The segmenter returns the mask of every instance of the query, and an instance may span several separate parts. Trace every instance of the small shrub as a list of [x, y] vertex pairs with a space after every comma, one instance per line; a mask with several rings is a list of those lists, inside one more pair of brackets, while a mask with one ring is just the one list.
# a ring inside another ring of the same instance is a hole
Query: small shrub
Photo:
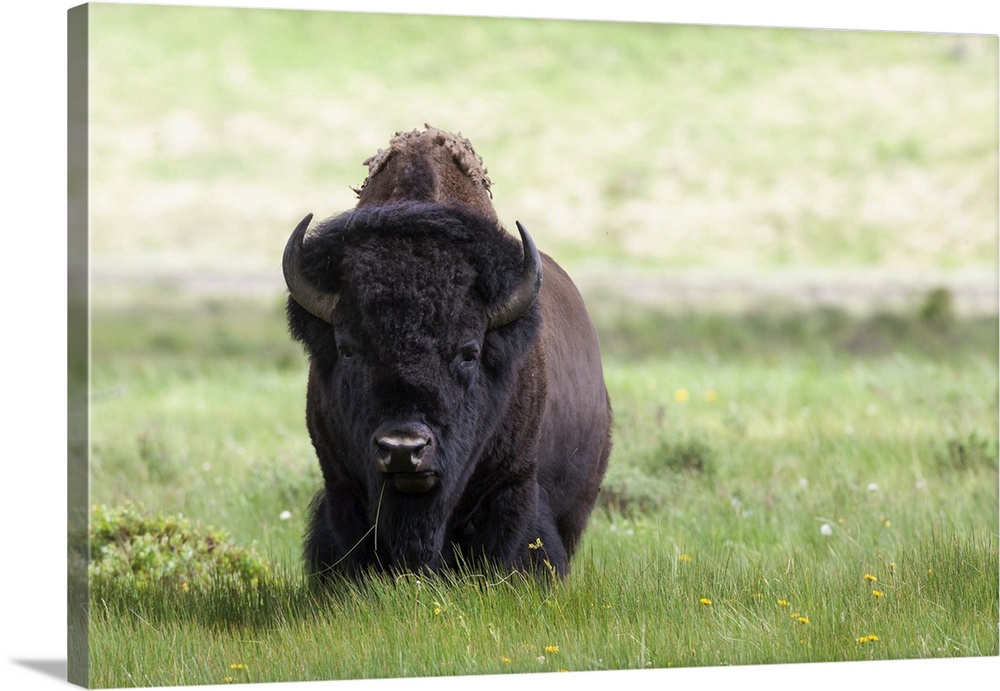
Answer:
[[626, 516], [635, 513], [650, 512], [662, 508], [669, 498], [671, 491], [670, 483], [662, 478], [651, 477], [636, 467], [628, 465], [612, 465], [608, 471], [601, 488], [598, 500], [600, 506]]
[[937, 454], [938, 465], [943, 469], [965, 471], [977, 468], [997, 468], [998, 460], [997, 441], [988, 439], [974, 432], [963, 437], [950, 438], [940, 449]]
[[920, 321], [927, 327], [932, 329], [946, 331], [951, 328], [956, 320], [953, 295], [947, 288], [939, 287], [929, 291], [925, 297], [918, 313]]
[[654, 454], [651, 464], [657, 467], [663, 467], [675, 472], [688, 472], [700, 474], [711, 474], [714, 470], [715, 462], [714, 451], [709, 445], [699, 439], [667, 440], [663, 440]]
[[92, 584], [110, 580], [120, 584], [127, 581], [140, 588], [152, 585], [172, 586], [184, 589], [206, 589], [214, 584], [222, 583], [240, 585], [254, 584], [270, 572], [266, 564], [252, 549], [234, 545], [223, 531], [201, 527], [180, 515], [147, 517], [130, 504], [114, 508], [95, 506], [92, 513], [89, 532], [90, 552], [89, 576]]

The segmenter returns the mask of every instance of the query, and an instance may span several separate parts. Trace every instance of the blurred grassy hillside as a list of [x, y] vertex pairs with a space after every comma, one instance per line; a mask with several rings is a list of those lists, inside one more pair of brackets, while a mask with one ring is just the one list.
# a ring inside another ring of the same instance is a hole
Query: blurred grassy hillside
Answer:
[[351, 207], [367, 169], [361, 164], [395, 133], [429, 124], [466, 134], [485, 160], [494, 182], [494, 203], [506, 225], [522, 220], [540, 244], [578, 276], [665, 276], [707, 271], [733, 275], [815, 274], [856, 277], [859, 273], [994, 282], [997, 262], [997, 37], [915, 34], [164, 6], [91, 4], [91, 242], [96, 300], [154, 276], [163, 285], [192, 280], [211, 292], [282, 292], [278, 259], [289, 232], [307, 211], [323, 218]]

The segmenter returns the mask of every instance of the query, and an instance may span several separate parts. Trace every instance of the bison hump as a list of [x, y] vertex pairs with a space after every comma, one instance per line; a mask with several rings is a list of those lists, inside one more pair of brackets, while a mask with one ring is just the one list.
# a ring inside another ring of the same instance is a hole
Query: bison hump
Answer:
[[358, 190], [358, 207], [371, 204], [405, 201], [429, 201], [452, 205], [457, 204], [468, 206], [492, 218], [496, 218], [491, 199], [491, 183], [482, 159], [464, 136], [425, 125], [425, 129], [398, 133], [390, 140], [388, 148], [380, 150], [363, 163], [369, 167], [368, 175]]

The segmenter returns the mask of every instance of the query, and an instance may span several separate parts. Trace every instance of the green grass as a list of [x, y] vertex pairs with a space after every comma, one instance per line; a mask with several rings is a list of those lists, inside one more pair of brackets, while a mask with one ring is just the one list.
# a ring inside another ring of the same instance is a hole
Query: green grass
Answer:
[[[107, 312], [95, 316], [92, 501], [112, 505], [132, 501], [150, 513], [174, 513], [227, 530], [235, 544], [253, 547], [269, 565], [269, 575], [252, 586], [178, 590], [176, 580], [139, 590], [115, 578], [91, 583], [91, 683], [96, 686], [149, 685], [382, 677], [997, 655], [997, 360], [981, 337], [964, 339], [947, 355], [923, 355], [918, 316], [899, 317], [910, 325], [891, 353], [861, 356], [828, 343], [821, 329], [774, 329], [751, 353], [734, 337], [746, 325], [737, 318], [700, 332], [704, 320], [686, 322], [702, 346], [677, 344], [669, 357], [634, 358], [633, 346], [608, 346], [606, 374], [616, 412], [616, 444], [604, 490], [568, 581], [552, 585], [502, 573], [465, 573], [437, 578], [380, 579], [314, 593], [301, 579], [298, 553], [305, 507], [321, 481], [302, 421], [305, 371], [299, 346], [272, 338], [283, 329], [277, 306], [217, 305], [174, 312]], [[259, 330], [232, 351], [229, 329], [251, 321]], [[997, 328], [956, 320], [956, 334]], [[845, 316], [841, 327], [862, 328], [866, 319]]]
[[[780, 549], [764, 555], [720, 543], [693, 550], [690, 561], [680, 561], [674, 550], [638, 536], [627, 550], [616, 537], [619, 554], [614, 570], [597, 563], [588, 549], [569, 584], [552, 587], [494, 574], [372, 582], [326, 595], [310, 595], [284, 582], [255, 591], [172, 594], [138, 600], [128, 592], [108, 593], [109, 608], [95, 612], [98, 621], [113, 621], [115, 626], [99, 626], [95, 643], [105, 653], [102, 668], [127, 672], [116, 681], [139, 685], [220, 683], [228, 676], [244, 681], [303, 680], [451, 675], [760, 663], [885, 659], [996, 654], [995, 607], [988, 606], [997, 569], [988, 544], [944, 527], [928, 534], [918, 547], [871, 552], [844, 539], [821, 549]], [[599, 521], [596, 531], [607, 541], [607, 522]], [[879, 640], [859, 644], [858, 638], [875, 634]]]

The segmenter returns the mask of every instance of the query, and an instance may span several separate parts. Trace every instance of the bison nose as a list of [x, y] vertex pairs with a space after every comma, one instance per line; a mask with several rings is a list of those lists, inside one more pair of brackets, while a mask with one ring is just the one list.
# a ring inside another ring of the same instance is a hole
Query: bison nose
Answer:
[[416, 424], [404, 426], [383, 426], [373, 436], [374, 457], [377, 469], [383, 473], [419, 473], [433, 470], [430, 466], [430, 451], [433, 444], [433, 438], [430, 430], [423, 425]]

